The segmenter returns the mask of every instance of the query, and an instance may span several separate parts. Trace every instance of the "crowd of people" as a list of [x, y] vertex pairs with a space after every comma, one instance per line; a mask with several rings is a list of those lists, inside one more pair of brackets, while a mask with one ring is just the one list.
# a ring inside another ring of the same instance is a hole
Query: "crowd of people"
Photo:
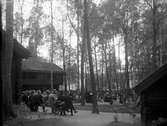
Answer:
[[[80, 102], [81, 98], [81, 92], [75, 91], [66, 91], [68, 92], [63, 91], [51, 90], [47, 89], [49, 90], [28, 90], [22, 91], [21, 96], [21, 101], [26, 104], [32, 112], [37, 112], [40, 105], [42, 108], [43, 112], [46, 112], [46, 106], [50, 107], [51, 108], [51, 112], [57, 114], [66, 115], [66, 112], [71, 112], [71, 115], [73, 115], [73, 112], [77, 112], [73, 105], [73, 101], [76, 102]], [[113, 103], [113, 100], [118, 100], [122, 105], [123, 100], [123, 96], [120, 95], [122, 94], [106, 91], [99, 91], [97, 94], [97, 100], [100, 102], [108, 102]], [[93, 100], [93, 96], [92, 92], [89, 92], [85, 93], [85, 98], [86, 102], [91, 103]]]
[[71, 115], [73, 115], [73, 112], [77, 112], [73, 105], [73, 97], [71, 93], [67, 92], [62, 92], [54, 90], [47, 90], [43, 91], [39, 90], [24, 90], [26, 91], [22, 91], [21, 96], [21, 101], [27, 105], [30, 109], [33, 112], [37, 112], [40, 105], [42, 108], [43, 112], [46, 112], [46, 106], [52, 107], [51, 108], [51, 112], [55, 114], [66, 115], [66, 112], [71, 112]]

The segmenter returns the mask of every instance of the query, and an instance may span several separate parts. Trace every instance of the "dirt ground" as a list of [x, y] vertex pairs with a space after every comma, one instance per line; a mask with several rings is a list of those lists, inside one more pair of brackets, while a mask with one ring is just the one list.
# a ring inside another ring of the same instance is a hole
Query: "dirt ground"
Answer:
[[[140, 113], [140, 108], [135, 106], [136, 105], [130, 104], [129, 105], [127, 104], [128, 105], [116, 104], [116, 103], [111, 105], [108, 103], [100, 103], [99, 105], [98, 103], [99, 111], [102, 112], [112, 112], [116, 113], [114, 112], [123, 113]], [[88, 103], [84, 106], [79, 105], [81, 104], [74, 104], [75, 108], [79, 110], [90, 110], [91, 112], [92, 106], [90, 103]]]
[[5, 126], [140, 126], [140, 114], [135, 110], [129, 106], [117, 105], [116, 104], [112, 105], [106, 103], [104, 104], [99, 104], [99, 106], [100, 114], [92, 114], [91, 109], [91, 104], [86, 104], [85, 106], [81, 106], [78, 104], [74, 104], [78, 111], [79, 112], [74, 114], [74, 116], [71, 116], [68, 112], [67, 116], [63, 116], [57, 115], [52, 114], [51, 111], [50, 107], [47, 107], [47, 112], [42, 112], [42, 108], [40, 106], [38, 112], [30, 112], [28, 108], [24, 105], [14, 106], [16, 112], [18, 116], [16, 119], [12, 119], [7, 121], [4, 125]]
[[136, 124], [125, 123], [121, 122], [112, 122], [107, 124], [103, 124], [99, 123], [100, 124], [87, 122], [82, 123], [84, 122], [80, 123], [82, 122], [72, 121], [66, 120], [66, 121], [62, 119], [42, 119], [38, 120], [20, 120], [14, 121], [8, 125], [5, 126], [140, 126], [140, 125], [136, 123]]

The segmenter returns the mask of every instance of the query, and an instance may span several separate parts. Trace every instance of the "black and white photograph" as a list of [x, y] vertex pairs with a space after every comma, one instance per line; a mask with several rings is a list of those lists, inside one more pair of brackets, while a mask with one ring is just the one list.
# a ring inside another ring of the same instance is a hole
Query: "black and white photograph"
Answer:
[[1, 101], [2, 126], [167, 126], [167, 28], [167, 0], [0, 0], [0, 29], [1, 34], [0, 59], [1, 70], [0, 80], [2, 96]]

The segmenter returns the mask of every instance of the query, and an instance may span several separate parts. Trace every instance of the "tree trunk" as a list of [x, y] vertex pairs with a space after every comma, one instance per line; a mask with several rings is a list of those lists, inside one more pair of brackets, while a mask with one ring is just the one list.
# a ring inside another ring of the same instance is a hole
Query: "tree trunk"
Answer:
[[113, 81], [113, 73], [112, 72], [114, 68], [112, 68], [112, 61], [111, 56], [112, 58], [111, 51], [110, 49], [109, 54], [109, 59], [108, 57], [109, 61], [109, 68], [107, 68], [108, 70], [108, 78], [110, 82], [109, 89], [109, 91], [112, 91], [110, 90], [114, 88]]
[[104, 57], [105, 61], [103, 62], [105, 62], [106, 76], [107, 87], [110, 91], [111, 89], [110, 83], [109, 74], [107, 62], [107, 54], [106, 50], [107, 46], [106, 43], [104, 44], [102, 44], [102, 46], [104, 53]]
[[104, 63], [103, 52], [102, 55], [102, 64], [101, 69], [102, 67], [101, 78], [101, 88], [103, 91], [104, 87], [104, 73], [103, 75], [104, 67]]
[[81, 54], [81, 104], [82, 106], [85, 105], [85, 95], [84, 80], [84, 71], [85, 57], [85, 50], [86, 44], [85, 46], [86, 41], [85, 36], [85, 31], [84, 33], [85, 29], [84, 22], [81, 24], [83, 24], [82, 31], [82, 35], [83, 33], [82, 37], [82, 41]]
[[116, 88], [118, 92], [119, 85], [118, 87], [118, 80], [117, 67], [116, 59], [115, 46], [115, 41], [113, 36], [113, 59], [114, 65], [113, 70], [114, 68], [114, 83], [116, 84]]
[[6, 35], [4, 35], [2, 36], [4, 40], [3, 39], [2, 48], [3, 46], [2, 51], [3, 55], [2, 56], [2, 62], [1, 66], [2, 70], [2, 85], [3, 103], [3, 120], [7, 120], [5, 119], [10, 116], [15, 116], [12, 105], [13, 104], [12, 97], [12, 74], [12, 68], [13, 50], [13, 0], [7, 0], [6, 3]]
[[70, 68], [68, 72], [69, 72], [68, 82], [70, 83], [68, 83], [69, 89], [70, 92], [71, 84], [71, 67], [70, 69], [71, 65], [71, 38], [72, 32], [70, 28], [70, 32], [69, 30], [70, 34], [69, 38], [70, 36], [69, 46], [69, 64], [68, 62], [69, 68]]
[[[38, 39], [39, 35], [39, 16], [40, 18], [39, 13], [36, 21], [36, 25], [35, 28], [36, 26], [35, 32], [35, 36], [34, 49], [33, 47], [34, 51], [33, 49], [34, 52], [33, 52], [36, 57], [38, 52], [37, 51], [37, 50], [39, 42], [39, 37]], [[36, 7], [37, 8], [39, 8], [39, 0], [37, 0]]]
[[[79, 12], [79, 7], [77, 7], [77, 65], [78, 69], [77, 67], [78, 71], [77, 69], [78, 74], [77, 78], [78, 76], [77, 82], [78, 86], [77, 89], [81, 88], [80, 87], [80, 76], [79, 63], [79, 36], [80, 38], [79, 33], [79, 25], [80, 21]], [[79, 0], [79, 2], [80, 2], [80, 1]], [[80, 3], [79, 4], [80, 6]]]
[[127, 36], [128, 36], [126, 32], [125, 32], [124, 36], [125, 50], [125, 93], [124, 91], [125, 95], [124, 102], [126, 102], [127, 96], [127, 89], [131, 88], [130, 87], [129, 82], [129, 68], [128, 55], [128, 43]]
[[94, 49], [95, 57], [96, 69], [96, 77], [97, 87], [97, 91], [99, 91], [99, 80], [98, 71], [97, 60], [96, 47], [96, 45]]
[[93, 94], [93, 100], [92, 113], [99, 113], [97, 101], [97, 95], [96, 86], [94, 73], [93, 66], [92, 56], [91, 47], [89, 32], [89, 25], [87, 11], [88, 11], [87, 8], [88, 10], [87, 5], [87, 0], [84, 0], [84, 8], [85, 6], [84, 11], [84, 17], [85, 21], [84, 19], [85, 23], [84, 22], [85, 26], [86, 34], [87, 42], [88, 56], [89, 60], [90, 72], [91, 81]]
[[88, 70], [89, 70], [88, 66], [89, 68], [87, 61], [87, 60], [86, 58], [84, 67], [85, 71], [85, 92], [88, 92], [90, 87], [88, 87], [89, 85], [89, 76], [90, 74]]
[[[64, 38], [64, 21], [62, 17], [62, 44], [63, 58], [63, 68], [64, 72], [66, 72], [66, 68], [65, 59], [65, 53], [66, 49], [65, 51]], [[67, 73], [66, 73], [63, 78], [64, 78], [63, 81], [64, 79], [65, 92], [67, 91]]]
[[157, 52], [156, 54], [157, 50], [156, 48], [157, 46], [157, 41], [156, 43], [157, 39], [156, 41], [157, 37], [157, 30], [158, 32], [157, 25], [156, 17], [157, 19], [156, 14], [157, 9], [156, 2], [157, 1], [153, 0], [153, 9], [152, 7], [153, 15], [153, 19], [152, 23], [153, 27], [153, 49], [152, 47], [153, 61], [152, 59], [153, 63], [152, 62], [153, 66], [152, 64], [152, 69], [154, 72], [157, 68], [157, 63], [156, 65], [157, 61], [156, 58], [157, 56]]
[[123, 88], [122, 81], [123, 83], [121, 76], [122, 69], [121, 60], [121, 52], [120, 48], [121, 44], [121, 42], [120, 40], [118, 45], [118, 49], [119, 63], [119, 70], [120, 72], [118, 78], [119, 82], [118, 80], [121, 91]]
[[[21, 41], [20, 39], [22, 45], [23, 39], [23, 22], [20, 23], [22, 23], [21, 26]], [[21, 9], [21, 16], [23, 19], [23, 12], [22, 11], [23, 7], [23, 3], [22, 2]], [[24, 2], [24, 1], [23, 0], [23, 2]]]
[[[50, 31], [51, 29], [50, 33], [51, 31], [51, 64], [53, 67], [53, 30], [51, 27]], [[52, 4], [52, 0], [50, 1], [51, 11], [51, 25], [53, 28], [53, 17]], [[51, 69], [51, 76], [50, 80], [51, 84], [51, 89], [52, 91], [54, 87], [53, 86], [53, 69]]]

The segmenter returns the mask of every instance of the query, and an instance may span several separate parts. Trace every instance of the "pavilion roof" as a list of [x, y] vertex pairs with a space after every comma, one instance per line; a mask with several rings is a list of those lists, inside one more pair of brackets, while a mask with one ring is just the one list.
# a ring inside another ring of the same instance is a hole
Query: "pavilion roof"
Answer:
[[43, 59], [40, 57], [31, 57], [27, 59], [22, 61], [22, 67], [23, 71], [27, 71], [38, 72], [51, 72], [49, 71], [53, 70], [53, 72], [59, 72], [64, 73], [63, 69], [56, 65], [57, 64], [52, 64], [47, 62]]

